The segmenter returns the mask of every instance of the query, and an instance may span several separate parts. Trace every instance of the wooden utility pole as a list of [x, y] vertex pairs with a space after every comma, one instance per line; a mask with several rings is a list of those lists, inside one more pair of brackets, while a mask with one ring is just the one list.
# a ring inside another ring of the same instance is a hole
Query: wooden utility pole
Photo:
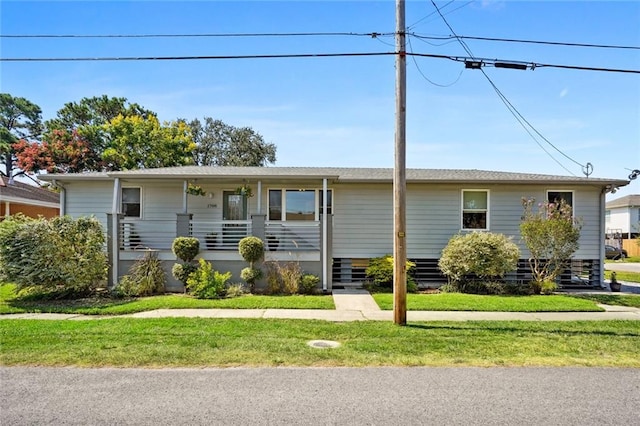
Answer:
[[393, 271], [394, 307], [394, 323], [400, 325], [406, 325], [406, 260], [407, 256], [406, 243], [406, 68], [405, 21], [405, 0], [396, 0], [396, 119], [395, 142], [395, 160], [393, 182], [394, 204], [394, 267]]

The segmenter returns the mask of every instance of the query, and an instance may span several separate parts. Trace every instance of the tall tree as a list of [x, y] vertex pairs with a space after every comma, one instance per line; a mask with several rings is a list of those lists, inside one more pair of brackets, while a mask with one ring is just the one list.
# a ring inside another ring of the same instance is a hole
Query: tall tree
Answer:
[[146, 118], [139, 116], [126, 116], [119, 115], [104, 126], [105, 132], [108, 136], [109, 147], [103, 151], [102, 158], [108, 169], [117, 170], [179, 166], [193, 164], [192, 153], [195, 148], [189, 127], [182, 121], [160, 124], [156, 116], [150, 116]]
[[93, 151], [98, 154], [102, 153], [107, 147], [108, 138], [103, 127], [112, 120], [120, 115], [127, 117], [132, 116], [140, 116], [144, 118], [155, 116], [154, 112], [146, 109], [135, 103], [129, 104], [125, 97], [110, 97], [103, 95], [98, 97], [86, 97], [77, 102], [66, 103], [57, 113], [56, 119], [46, 121], [45, 126], [48, 132], [55, 130], [65, 130], [69, 132], [76, 130], [80, 136], [86, 140]]
[[42, 113], [39, 106], [22, 97], [15, 97], [7, 93], [0, 93], [0, 151], [3, 157], [5, 168], [4, 172], [7, 176], [11, 176], [13, 167], [14, 153], [12, 146], [16, 142], [21, 139], [32, 140], [40, 137], [42, 130]]
[[194, 162], [198, 165], [211, 166], [265, 166], [276, 162], [276, 146], [271, 143], [266, 143], [261, 135], [249, 127], [238, 128], [227, 124], [219, 120], [215, 120], [210, 117], [204, 117], [204, 124], [195, 119], [189, 123], [196, 148], [193, 155]]
[[76, 130], [71, 132], [64, 130], [54, 130], [45, 135], [42, 143], [33, 142], [29, 143], [23, 139], [13, 145], [16, 155], [16, 163], [19, 168], [28, 173], [36, 173], [44, 170], [50, 173], [76, 173], [91, 170], [96, 170], [101, 161], [90, 148], [86, 140], [80, 136]]

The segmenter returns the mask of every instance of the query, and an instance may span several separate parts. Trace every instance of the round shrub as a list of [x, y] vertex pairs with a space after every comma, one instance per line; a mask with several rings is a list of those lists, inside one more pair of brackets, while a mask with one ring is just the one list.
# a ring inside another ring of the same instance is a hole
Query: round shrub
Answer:
[[486, 279], [501, 278], [508, 272], [516, 269], [520, 253], [518, 247], [509, 238], [502, 234], [483, 232], [474, 232], [463, 235], [459, 234], [451, 238], [448, 244], [443, 251], [439, 263], [440, 269], [444, 275], [454, 282], [477, 278], [482, 280]]
[[198, 266], [192, 263], [175, 263], [172, 268], [172, 273], [173, 277], [182, 283], [186, 285], [186, 283], [190, 275], [197, 270]]
[[264, 242], [260, 238], [253, 236], [249, 236], [240, 240], [238, 246], [240, 255], [242, 256], [244, 260], [252, 264], [258, 261], [263, 257], [264, 253]]
[[254, 268], [248, 267], [241, 270], [241, 278], [246, 281], [249, 285], [253, 286], [257, 280], [261, 279], [263, 275], [263, 271], [258, 268]]
[[184, 262], [191, 262], [198, 254], [200, 250], [199, 244], [199, 240], [194, 237], [178, 237], [173, 240], [172, 246], [172, 250], [175, 256]]

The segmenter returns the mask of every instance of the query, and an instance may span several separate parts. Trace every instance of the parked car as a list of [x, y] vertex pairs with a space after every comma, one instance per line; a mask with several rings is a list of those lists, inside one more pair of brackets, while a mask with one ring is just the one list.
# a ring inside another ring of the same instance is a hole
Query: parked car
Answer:
[[625, 249], [621, 249], [614, 246], [609, 245], [605, 245], [605, 255], [606, 259], [614, 259], [612, 260], [622, 259], [626, 258], [628, 255], [626, 250]]

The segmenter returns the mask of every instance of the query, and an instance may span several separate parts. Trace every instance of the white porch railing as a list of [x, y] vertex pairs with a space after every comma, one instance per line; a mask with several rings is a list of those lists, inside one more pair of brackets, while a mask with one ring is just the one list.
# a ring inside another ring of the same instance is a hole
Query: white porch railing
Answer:
[[290, 221], [284, 222], [280, 222], [270, 221], [265, 224], [266, 249], [270, 251], [318, 251], [321, 249], [320, 240], [320, 222], [294, 222]]
[[200, 246], [202, 250], [237, 250], [238, 242], [245, 237], [251, 235], [252, 230], [251, 221], [198, 221], [192, 220], [190, 223], [190, 235], [200, 240]]
[[136, 250], [150, 248], [150, 249], [169, 250], [176, 235], [176, 220], [137, 220], [125, 219], [119, 222], [119, 250]]

